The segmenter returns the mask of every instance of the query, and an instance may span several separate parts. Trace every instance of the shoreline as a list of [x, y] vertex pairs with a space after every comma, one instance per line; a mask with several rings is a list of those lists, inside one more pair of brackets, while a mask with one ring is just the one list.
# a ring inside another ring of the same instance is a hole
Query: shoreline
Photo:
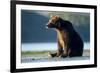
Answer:
[[[56, 52], [56, 50], [54, 51], [21, 51], [21, 56], [24, 57], [22, 56], [27, 56], [40, 55], [45, 55], [49, 53], [47, 52], [54, 53]], [[83, 56], [90, 56], [90, 50], [89, 49], [85, 49], [83, 52]]]

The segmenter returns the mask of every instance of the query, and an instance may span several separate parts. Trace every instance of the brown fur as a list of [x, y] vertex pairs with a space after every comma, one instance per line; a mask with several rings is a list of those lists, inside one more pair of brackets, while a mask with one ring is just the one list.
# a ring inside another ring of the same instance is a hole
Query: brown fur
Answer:
[[58, 52], [50, 55], [53, 57], [55, 56], [59, 57], [62, 56], [60, 57], [64, 57], [71, 56], [69, 57], [76, 56], [82, 56], [83, 50], [83, 42], [80, 37], [74, 29], [72, 25], [69, 21], [66, 21], [57, 16], [52, 16], [47, 25], [47, 27], [52, 28], [54, 28], [57, 33], [58, 48]]

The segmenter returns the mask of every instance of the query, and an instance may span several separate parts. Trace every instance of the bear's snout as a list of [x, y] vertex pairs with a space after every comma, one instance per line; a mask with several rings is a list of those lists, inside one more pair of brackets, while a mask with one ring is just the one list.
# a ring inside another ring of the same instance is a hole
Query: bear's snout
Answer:
[[46, 25], [46, 29], [48, 29], [48, 25]]
[[47, 30], [49, 27], [48, 22], [46, 25]]
[[49, 23], [47, 23], [46, 28], [53, 28], [53, 25]]

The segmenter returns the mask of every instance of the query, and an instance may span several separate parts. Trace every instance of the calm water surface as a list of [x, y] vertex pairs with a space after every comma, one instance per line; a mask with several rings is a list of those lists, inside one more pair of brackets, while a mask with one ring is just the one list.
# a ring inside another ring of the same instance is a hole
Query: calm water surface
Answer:
[[[45, 51], [46, 49], [46, 51], [50, 50], [54, 51], [52, 50], [57, 50], [57, 43], [22, 43], [21, 47], [22, 45], [22, 51]], [[90, 49], [90, 43], [84, 43], [84, 49]]]

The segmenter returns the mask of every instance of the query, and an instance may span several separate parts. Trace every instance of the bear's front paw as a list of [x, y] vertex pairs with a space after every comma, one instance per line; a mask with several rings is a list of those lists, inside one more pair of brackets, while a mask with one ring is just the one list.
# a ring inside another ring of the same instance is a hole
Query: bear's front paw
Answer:
[[48, 56], [51, 57], [56, 57], [57, 53], [53, 53], [53, 54], [49, 52], [48, 51]]

